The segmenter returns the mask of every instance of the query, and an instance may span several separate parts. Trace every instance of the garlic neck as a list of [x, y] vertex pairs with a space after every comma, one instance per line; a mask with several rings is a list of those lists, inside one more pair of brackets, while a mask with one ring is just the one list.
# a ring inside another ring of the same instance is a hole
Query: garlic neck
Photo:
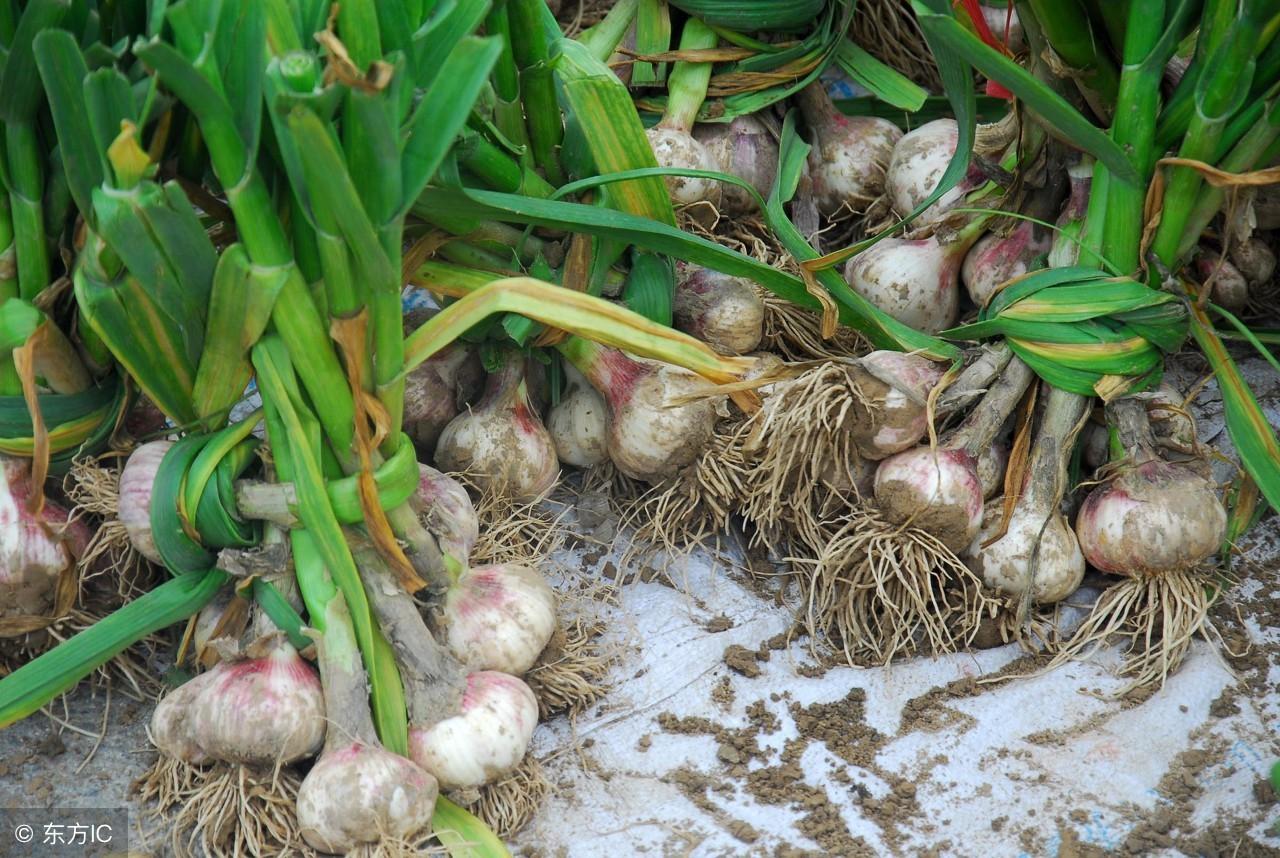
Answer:
[[415, 725], [429, 726], [457, 712], [465, 687], [465, 669], [432, 636], [414, 602], [395, 579], [375, 549], [366, 543], [353, 541], [353, 554], [372, 607], [384, 635], [394, 651], [404, 687], [409, 718]]
[[1088, 415], [1090, 400], [1086, 397], [1046, 385], [1048, 393], [1037, 436], [1031, 449], [1027, 480], [1022, 498], [1018, 502], [1018, 509], [1048, 515], [1056, 510], [1068, 487], [1068, 468], [1075, 440]]
[[1025, 363], [1015, 356], [1011, 358], [1004, 370], [959, 427], [948, 438], [946, 446], [955, 449], [962, 449], [975, 459], [990, 446], [1017, 405], [1033, 378], [1033, 373]]
[[1136, 465], [1160, 458], [1157, 452], [1157, 444], [1150, 422], [1145, 402], [1135, 397], [1123, 397], [1114, 400], [1106, 405], [1107, 422], [1116, 429], [1120, 444], [1132, 463]]
[[369, 704], [368, 680], [361, 661], [345, 600], [340, 591], [336, 592], [326, 605], [323, 632], [315, 637], [318, 660], [321, 674], [326, 716], [329, 723], [324, 748], [325, 753], [343, 748], [355, 742], [376, 746], [378, 741]]

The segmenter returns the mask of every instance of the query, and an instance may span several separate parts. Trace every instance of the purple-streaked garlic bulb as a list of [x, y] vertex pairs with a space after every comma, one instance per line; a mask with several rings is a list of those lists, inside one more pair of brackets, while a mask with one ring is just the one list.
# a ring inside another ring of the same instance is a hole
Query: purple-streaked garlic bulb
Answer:
[[942, 377], [943, 371], [938, 364], [920, 356], [890, 351], [875, 351], [859, 359], [849, 366], [850, 376], [858, 391], [859, 400], [849, 411], [845, 426], [860, 455], [869, 460], [879, 460], [914, 446], [928, 432], [927, 401], [929, 393]]
[[168, 440], [158, 440], [141, 445], [132, 452], [120, 476], [120, 495], [118, 505], [118, 519], [125, 528], [133, 547], [143, 556], [155, 564], [163, 565], [163, 561], [155, 544], [151, 528], [151, 499], [154, 480], [164, 456], [175, 443]]
[[224, 661], [165, 696], [152, 715], [152, 736], [158, 748], [166, 754], [194, 764], [211, 760], [264, 766], [291, 762], [315, 755], [324, 740], [326, 725], [322, 688], [316, 672], [286, 641], [275, 642], [265, 655], [235, 662]]
[[567, 361], [564, 365], [567, 387], [559, 402], [550, 410], [547, 420], [547, 428], [553, 440], [558, 458], [562, 463], [579, 467], [590, 467], [602, 464], [609, 459], [607, 431], [607, 405], [602, 395]]
[[1008, 235], [989, 233], [978, 240], [965, 256], [961, 270], [961, 278], [973, 303], [980, 307], [985, 306], [1001, 285], [1026, 273], [1035, 260], [1048, 252], [1051, 243], [1046, 235], [1041, 235], [1036, 224], [1021, 219]]
[[221, 662], [208, 673], [209, 677], [192, 707], [190, 723], [195, 740], [209, 757], [229, 762], [262, 765], [291, 762], [314, 755], [323, 743], [326, 725], [320, 680], [315, 670], [288, 642], [278, 641], [267, 655], [236, 662]]
[[378, 842], [384, 835], [394, 839], [403, 839], [429, 827], [439, 790], [436, 779], [410, 760], [388, 751], [379, 744], [357, 738], [324, 751], [298, 789], [297, 816], [302, 837], [312, 848], [332, 854], [345, 854], [362, 844]]
[[928, 532], [954, 551], [959, 552], [972, 542], [982, 523], [985, 497], [995, 488], [983, 482], [979, 464], [1032, 380], [1032, 371], [1016, 357], [1010, 361], [1002, 375], [964, 421], [939, 447], [922, 446], [899, 453], [883, 460], [877, 470], [874, 487], [877, 506], [894, 523], [910, 523]]
[[741, 355], [756, 349], [762, 339], [765, 310], [763, 301], [755, 287], [747, 280], [688, 263], [678, 262], [673, 308], [674, 327], [703, 341], [722, 354]]
[[82, 520], [70, 520], [67, 511], [46, 499], [37, 514], [29, 508], [33, 492], [29, 462], [24, 459], [0, 457], [0, 563], [0, 616], [48, 616], [53, 613], [58, 582], [64, 572], [83, 555], [91, 536]]
[[[773, 135], [758, 118], [750, 113], [735, 117], [730, 123], [700, 124], [694, 127], [694, 138], [705, 147], [721, 171], [747, 181], [764, 199], [768, 199], [779, 164], [779, 146]], [[733, 184], [725, 183], [721, 185], [721, 209], [724, 214], [732, 216], [745, 214], [758, 210], [755, 200], [747, 191]]]
[[410, 729], [410, 756], [425, 769], [433, 773], [444, 790], [475, 787], [494, 781], [515, 768], [526, 753], [538, 716], [537, 700], [528, 686], [517, 677], [495, 671], [480, 671], [467, 675], [460, 711], [423, 729], [415, 725]]
[[456, 658], [473, 671], [499, 671], [519, 676], [529, 671], [556, 629], [556, 597], [553, 589], [536, 569], [514, 564], [500, 564], [472, 568], [464, 571], [446, 594], [440, 609], [439, 622], [445, 643]]
[[479, 536], [479, 520], [472, 501], [466, 490], [456, 479], [419, 462], [420, 479], [417, 490], [410, 501], [426, 529], [434, 536], [442, 553], [461, 563], [465, 564]]
[[459, 374], [467, 363], [473, 359], [472, 349], [465, 344], [454, 342], [426, 360], [406, 376], [405, 382], [403, 430], [421, 448], [428, 451], [433, 450], [443, 430], [459, 413]]
[[706, 392], [709, 384], [689, 371], [665, 364], [637, 359], [615, 349], [578, 338], [572, 338], [561, 345], [562, 352], [605, 398], [607, 407], [607, 435], [610, 458], [622, 473], [634, 479], [657, 482], [693, 462], [712, 435], [716, 419], [716, 396], [699, 397], [677, 404], [673, 399]]
[[1030, 454], [1030, 464], [1021, 495], [1015, 504], [1004, 535], [980, 551], [974, 562], [987, 585], [1008, 595], [1019, 598], [1026, 597], [1037, 603], [1057, 602], [1074, 592], [1084, 576], [1085, 564], [1078, 542], [1061, 509], [1061, 502], [1068, 489], [1068, 467], [1078, 430], [1090, 404], [1086, 397], [1049, 387], [1047, 400]]
[[1105, 572], [1149, 577], [1194, 568], [1219, 550], [1226, 535], [1227, 514], [1212, 483], [1188, 467], [1163, 460], [1156, 452], [1145, 403], [1134, 398], [1113, 401], [1107, 408], [1128, 457], [1105, 481], [1093, 489], [1083, 501], [1075, 528], [1085, 558], [1096, 568]]
[[507, 351], [497, 371], [489, 376], [484, 396], [474, 407], [454, 418], [441, 433], [435, 452], [436, 463], [443, 469], [454, 472], [468, 472], [484, 488], [492, 488], [517, 499], [530, 499], [542, 496], [554, 485], [559, 472], [553, 441], [530, 403], [525, 378], [525, 357], [517, 351]]
[[844, 269], [845, 278], [860, 295], [896, 319], [918, 330], [935, 333], [953, 326], [959, 315], [959, 273], [965, 257], [977, 237], [976, 229], [969, 228], [944, 244], [937, 235], [922, 239], [884, 239], [851, 259]]
[[895, 147], [904, 133], [890, 121], [881, 118], [862, 116], [846, 116], [836, 109], [822, 83], [818, 81], [802, 89], [797, 96], [801, 110], [815, 138], [808, 157], [808, 168], [813, 188], [812, 196], [821, 214], [831, 216], [846, 207], [853, 211], [861, 211], [884, 192], [887, 169]]

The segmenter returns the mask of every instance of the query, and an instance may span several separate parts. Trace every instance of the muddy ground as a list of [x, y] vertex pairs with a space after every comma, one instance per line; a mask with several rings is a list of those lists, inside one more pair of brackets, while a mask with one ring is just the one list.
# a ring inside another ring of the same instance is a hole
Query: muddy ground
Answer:
[[[1262, 856], [1280, 854], [1280, 806], [1264, 781], [1280, 731], [1280, 522], [1272, 517], [1250, 535], [1239, 582], [1213, 614], [1222, 640], [1196, 644], [1186, 666], [1160, 691], [1116, 701], [1115, 653], [1029, 680], [1038, 663], [1012, 647], [874, 669], [830, 668], [814, 657], [807, 641], [790, 637], [792, 610], [772, 587], [761, 587], [725, 562], [706, 559], [666, 570], [668, 579], [627, 584], [609, 610], [623, 656], [613, 672], [614, 692], [572, 721], [559, 717], [541, 728], [534, 744], [552, 783], [543, 813], [512, 842], [515, 852], [532, 855], [666, 854], [1051, 856], [1142, 855]], [[0, 806], [37, 809], [61, 806], [128, 808], [133, 847], [155, 856], [172, 854], [163, 824], [132, 798], [129, 787], [153, 759], [144, 733], [151, 705], [102, 683], [84, 686], [49, 710], [0, 733]], [[1196, 401], [1201, 435], [1229, 453], [1214, 387], [1210, 384]], [[1280, 424], [1280, 379], [1255, 361], [1245, 365], [1273, 419]], [[596, 578], [615, 558], [584, 564], [580, 550], [562, 557], [567, 581]], [[0, 855], [39, 855], [15, 845], [0, 830]]]

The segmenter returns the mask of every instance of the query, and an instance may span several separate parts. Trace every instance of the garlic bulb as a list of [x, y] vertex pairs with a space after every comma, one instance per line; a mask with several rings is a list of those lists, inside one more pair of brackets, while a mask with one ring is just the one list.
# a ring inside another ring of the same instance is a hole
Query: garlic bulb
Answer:
[[511, 350], [504, 357], [502, 366], [489, 377], [484, 396], [476, 406], [452, 420], [441, 433], [435, 452], [436, 463], [448, 471], [469, 472], [484, 487], [491, 487], [521, 500], [541, 497], [554, 485], [559, 471], [553, 443], [545, 427], [530, 405], [524, 375], [524, 356]]
[[703, 341], [722, 354], [744, 354], [758, 347], [762, 337], [765, 311], [762, 298], [749, 281], [688, 263], [678, 262], [674, 302], [674, 327]]
[[568, 388], [561, 399], [548, 413], [547, 427], [555, 445], [558, 458], [562, 463], [582, 467], [591, 467], [608, 461], [606, 401], [571, 364], [564, 363]]
[[[954, 119], [944, 118], [931, 121], [902, 136], [893, 149], [885, 179], [885, 189], [894, 211], [901, 216], [908, 214], [927, 198], [938, 185], [958, 145], [958, 125]], [[916, 223], [922, 225], [934, 223], [941, 219], [949, 209], [955, 207], [972, 188], [971, 183], [963, 180], [944, 194], [917, 218]]]
[[903, 137], [902, 131], [893, 123], [881, 118], [861, 116], [844, 116], [835, 107], [820, 80], [802, 89], [797, 95], [800, 108], [815, 138], [807, 164], [813, 187], [813, 198], [821, 214], [830, 216], [847, 206], [850, 210], [860, 211], [884, 192], [887, 168], [896, 145]]
[[1008, 235], [989, 233], [977, 241], [965, 256], [961, 270], [961, 278], [973, 303], [980, 307], [985, 306], [1000, 286], [1030, 270], [1033, 261], [1047, 253], [1051, 244], [1046, 236], [1039, 235], [1035, 224], [1028, 221], [1020, 221]]
[[860, 402], [849, 410], [845, 427], [863, 458], [879, 460], [913, 446], [925, 435], [928, 426], [926, 408], [928, 394], [941, 378], [943, 373], [936, 363], [920, 356], [888, 351], [875, 351], [850, 365], [848, 372], [859, 393]]
[[429, 827], [439, 790], [436, 779], [408, 759], [357, 739], [343, 746], [327, 749], [312, 768], [298, 790], [296, 811], [299, 827], [304, 840], [313, 848], [333, 854], [345, 854], [360, 844], [376, 842], [384, 836], [403, 839]]
[[1078, 543], [1059, 506], [1067, 489], [1067, 470], [1077, 431], [1089, 406], [1089, 399], [1051, 387], [1030, 456], [1030, 464], [1023, 491], [1014, 508], [1005, 535], [981, 551], [974, 564], [988, 586], [1015, 597], [1028, 596], [1039, 604], [1060, 601], [1075, 590], [1083, 578], [1086, 565]]
[[925, 239], [885, 239], [852, 258], [845, 267], [845, 278], [860, 295], [896, 319], [918, 330], [935, 333], [955, 325], [959, 312], [958, 277], [965, 255], [976, 238], [971, 229], [945, 244], [935, 236]]
[[[753, 113], [735, 117], [730, 123], [700, 124], [693, 129], [694, 138], [705, 147], [720, 170], [748, 182], [763, 198], [768, 199], [778, 167], [779, 147], [772, 134]], [[725, 183], [720, 185], [722, 201], [721, 210], [726, 215], [741, 215], [757, 210], [755, 199], [743, 189], [735, 185]]]
[[495, 670], [520, 676], [530, 669], [556, 629], [556, 597], [554, 591], [537, 570], [513, 563], [472, 568], [464, 572], [444, 597], [440, 620], [446, 645], [470, 670]]
[[1251, 286], [1269, 283], [1276, 270], [1277, 262], [1275, 254], [1266, 242], [1255, 236], [1244, 240], [1231, 242], [1227, 256]]
[[681, 404], [672, 404], [671, 399], [708, 390], [709, 384], [692, 373], [667, 365], [633, 358], [618, 350], [574, 337], [561, 345], [562, 352], [606, 399], [609, 456], [622, 473], [632, 478], [654, 482], [673, 475], [681, 468], [693, 462], [712, 435], [716, 419], [716, 396], [697, 398]]
[[231, 762], [260, 765], [291, 762], [314, 755], [323, 743], [326, 725], [321, 685], [316, 671], [287, 642], [279, 641], [265, 656], [236, 662], [221, 662], [211, 670], [198, 696], [191, 704], [189, 722], [194, 740], [210, 758]]
[[458, 376], [461, 369], [473, 356], [469, 346], [454, 342], [426, 360], [405, 377], [403, 430], [421, 449], [433, 450], [445, 426], [459, 414], [458, 399]]
[[479, 537], [479, 520], [473, 504], [465, 488], [451, 477], [419, 462], [420, 481], [411, 503], [425, 527], [435, 538], [442, 553], [460, 562], [465, 563]]
[[920, 447], [894, 455], [882, 461], [877, 470], [874, 487], [877, 504], [892, 521], [909, 523], [926, 531], [955, 551], [971, 543], [982, 522], [984, 490], [978, 475], [976, 459], [963, 449], [932, 449]]
[[432, 773], [444, 789], [476, 787], [495, 780], [515, 768], [526, 752], [538, 715], [537, 701], [529, 687], [517, 677], [494, 671], [481, 671], [468, 675], [460, 713], [424, 728], [410, 727], [410, 757], [424, 769]]
[[70, 521], [66, 511], [47, 499], [38, 514], [33, 514], [27, 505], [33, 490], [29, 465], [25, 459], [0, 457], [0, 551], [0, 617], [48, 616], [54, 612], [57, 585], [62, 573], [83, 554], [89, 540], [87, 528], [80, 520]]
[[[646, 131], [649, 142], [659, 166], [692, 170], [718, 171], [722, 168], [708, 149], [685, 129], [660, 124]], [[716, 180], [689, 176], [665, 176], [664, 180], [673, 203], [681, 206], [705, 202], [719, 209], [721, 202], [720, 184]]]
[[886, 517], [895, 523], [912, 524], [928, 532], [954, 551], [959, 552], [972, 542], [982, 523], [985, 497], [998, 487], [983, 483], [978, 462], [984, 453], [988, 454], [995, 438], [1031, 382], [1033, 374], [1025, 363], [1014, 356], [1006, 367], [1004, 372], [962, 424], [938, 448], [923, 446], [894, 455], [881, 462], [876, 474], [874, 489], [877, 504]]
[[1218, 551], [1226, 535], [1227, 514], [1212, 483], [1184, 465], [1165, 461], [1157, 455], [1145, 404], [1135, 399], [1113, 401], [1108, 407], [1108, 416], [1114, 424], [1129, 458], [1111, 477], [1093, 489], [1081, 506], [1076, 529], [1086, 559], [1098, 569], [1115, 574], [1151, 576], [1193, 568]]
[[175, 443], [167, 440], [159, 440], [140, 445], [130, 456], [120, 476], [120, 491], [118, 519], [125, 528], [132, 544], [137, 551], [153, 563], [163, 565], [163, 561], [155, 545], [151, 530], [150, 507], [154, 480], [164, 456]]
[[1194, 269], [1204, 283], [1212, 283], [1211, 300], [1229, 311], [1236, 312], [1242, 310], [1248, 305], [1250, 298], [1249, 284], [1239, 270], [1230, 262], [1214, 252], [1207, 251], [1199, 254], [1193, 262]]

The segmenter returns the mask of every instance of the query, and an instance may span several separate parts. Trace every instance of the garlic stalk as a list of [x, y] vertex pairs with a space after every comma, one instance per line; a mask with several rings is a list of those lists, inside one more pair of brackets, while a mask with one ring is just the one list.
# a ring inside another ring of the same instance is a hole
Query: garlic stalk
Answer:
[[502, 355], [500, 368], [489, 376], [484, 396], [475, 406], [452, 420], [441, 433], [435, 452], [436, 463], [445, 470], [469, 473], [484, 488], [492, 488], [518, 499], [530, 499], [542, 496], [554, 485], [559, 472], [553, 441], [530, 403], [525, 376], [525, 356], [518, 351], [508, 350]]
[[[660, 122], [646, 132], [655, 157], [660, 166], [692, 170], [719, 171], [721, 167], [708, 148], [691, 134], [698, 113], [706, 96], [711, 73], [711, 63], [701, 63], [681, 60], [675, 63], [668, 80], [668, 97], [666, 110]], [[717, 210], [721, 203], [721, 183], [711, 179], [688, 176], [666, 176], [665, 181], [673, 203], [683, 206], [706, 202]], [[682, 51], [714, 48], [719, 37], [700, 19], [690, 17], [685, 23], [679, 47]]]

